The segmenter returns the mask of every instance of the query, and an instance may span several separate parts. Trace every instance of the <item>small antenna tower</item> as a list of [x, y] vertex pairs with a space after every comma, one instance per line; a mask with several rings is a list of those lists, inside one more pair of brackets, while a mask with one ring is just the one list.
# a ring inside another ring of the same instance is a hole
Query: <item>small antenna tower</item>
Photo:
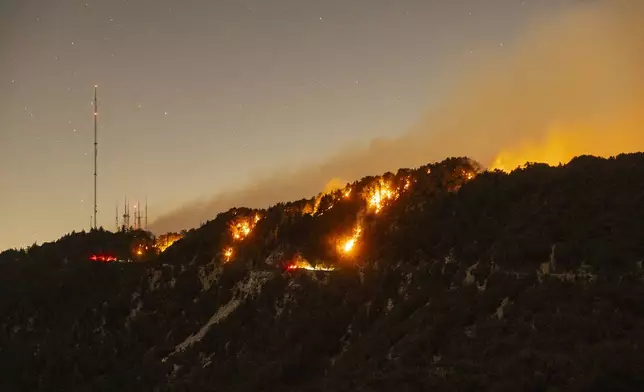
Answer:
[[118, 206], [118, 201], [116, 204], [115, 225], [116, 223], [116, 232], [120, 231], [119, 227], [119, 223]]
[[97, 94], [97, 85], [95, 85], [94, 106], [94, 205], [93, 226], [96, 230], [97, 222], [97, 218], [96, 220], [97, 214], [97, 157], [98, 151], [97, 144], [97, 119], [98, 115]]

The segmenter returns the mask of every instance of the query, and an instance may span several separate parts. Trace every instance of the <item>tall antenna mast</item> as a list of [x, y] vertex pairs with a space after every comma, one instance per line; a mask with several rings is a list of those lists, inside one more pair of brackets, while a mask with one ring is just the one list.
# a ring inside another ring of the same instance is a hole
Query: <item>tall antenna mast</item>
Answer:
[[140, 231], [142, 229], [141, 222], [142, 215], [141, 212], [140, 207], [140, 203], [141, 202], [137, 201], [137, 227]]
[[118, 232], [120, 231], [119, 224], [118, 206], [118, 200], [116, 203], [116, 211], [115, 218], [116, 228], [116, 232]]
[[148, 204], [147, 197], [146, 195], [145, 206], [145, 230], [147, 230], [148, 222]]
[[125, 197], [124, 210], [123, 220], [124, 230], [127, 231], [130, 229], [129, 224], [129, 215], [128, 202], [127, 197]]
[[97, 226], [97, 217], [96, 219], [97, 213], [97, 151], [98, 153], [97, 144], [97, 118], [98, 114], [97, 97], [97, 85], [95, 85], [94, 106], [94, 205], [93, 226], [95, 230]]

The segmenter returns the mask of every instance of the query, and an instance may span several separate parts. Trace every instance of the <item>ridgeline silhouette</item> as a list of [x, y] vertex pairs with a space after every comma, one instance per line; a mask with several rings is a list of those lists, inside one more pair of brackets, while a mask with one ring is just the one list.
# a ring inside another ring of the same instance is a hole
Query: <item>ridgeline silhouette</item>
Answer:
[[[279, 204], [265, 210], [235, 208], [192, 230], [157, 239], [143, 231], [71, 233], [56, 242], [0, 253], [0, 346], [0, 390], [159, 391], [269, 391], [556, 390], [641, 390], [644, 386], [644, 276], [641, 263], [644, 258], [644, 153], [605, 159], [581, 155], [565, 165], [529, 164], [510, 173], [483, 171], [469, 158], [451, 158], [442, 162], [363, 179], [314, 198]], [[104, 263], [90, 260], [90, 256], [103, 253], [137, 261]]]

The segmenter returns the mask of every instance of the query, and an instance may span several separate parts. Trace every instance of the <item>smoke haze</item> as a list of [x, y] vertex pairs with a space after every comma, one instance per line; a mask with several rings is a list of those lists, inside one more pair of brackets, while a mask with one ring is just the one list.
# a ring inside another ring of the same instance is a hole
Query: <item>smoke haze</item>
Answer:
[[325, 161], [292, 171], [286, 170], [260, 178], [243, 188], [226, 192], [188, 204], [159, 218], [151, 227], [157, 233], [193, 227], [234, 206], [266, 207], [277, 202], [312, 196], [321, 191], [336, 188], [367, 175], [425, 164], [452, 156], [468, 156], [491, 168], [511, 169], [528, 161], [537, 161], [556, 164], [581, 154], [608, 156], [624, 152], [641, 151], [644, 147], [644, 133], [640, 127], [644, 122], [644, 26], [644, 2], [636, 0], [614, 0], [573, 6], [555, 18], [535, 20], [517, 41], [512, 50], [505, 50], [478, 63], [468, 64], [461, 77], [462, 83], [443, 104], [427, 113], [414, 129], [395, 139], [375, 139], [366, 147], [345, 150]]

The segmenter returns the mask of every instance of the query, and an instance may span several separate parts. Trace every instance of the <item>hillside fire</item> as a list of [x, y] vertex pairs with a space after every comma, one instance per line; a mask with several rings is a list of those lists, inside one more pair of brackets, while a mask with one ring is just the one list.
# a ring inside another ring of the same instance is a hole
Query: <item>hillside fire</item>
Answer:
[[167, 233], [159, 236], [156, 240], [154, 246], [157, 250], [161, 253], [171, 246], [177, 241], [183, 238], [183, 235], [179, 233]]
[[293, 260], [293, 261], [286, 265], [286, 270], [289, 271], [301, 270], [316, 271], [328, 272], [337, 270], [334, 266], [330, 265], [320, 264], [312, 265], [307, 261], [299, 255], [296, 255]]
[[403, 188], [405, 191], [410, 189], [411, 185], [411, 181], [413, 181], [409, 178], [406, 178], [405, 181]]
[[397, 198], [397, 193], [392, 190], [390, 184], [386, 182], [381, 179], [368, 191], [367, 198], [368, 207], [376, 214], [380, 212], [383, 207], [385, 202]]
[[476, 175], [473, 171], [470, 171], [464, 170], [463, 173], [464, 178], [469, 181], [470, 180], [474, 179]]
[[368, 188], [365, 194], [365, 198], [367, 202], [368, 209], [377, 215], [385, 206], [388, 202], [393, 201], [399, 198], [402, 191], [406, 191], [410, 189], [413, 181], [409, 178], [405, 178], [404, 182], [401, 188], [397, 189], [390, 182], [380, 178], [377, 182]]
[[338, 244], [338, 249], [340, 253], [346, 255], [350, 255], [354, 252], [356, 245], [358, 239], [359, 239], [362, 230], [359, 224], [354, 230], [351, 236], [340, 241], [339, 246]]
[[313, 266], [311, 264], [304, 262], [300, 262], [296, 263], [290, 264], [287, 266], [287, 270], [293, 271], [294, 270], [298, 270], [319, 271], [328, 272], [337, 270], [336, 269], [336, 268], [332, 266], [319, 265]]
[[228, 262], [230, 261], [232, 257], [234, 252], [233, 248], [229, 247], [230, 248], [226, 248], [223, 252], [224, 257], [226, 262]]
[[240, 218], [238, 219], [230, 225], [231, 234], [234, 240], [243, 240], [249, 235], [261, 218], [259, 214], [255, 214], [253, 218]]

